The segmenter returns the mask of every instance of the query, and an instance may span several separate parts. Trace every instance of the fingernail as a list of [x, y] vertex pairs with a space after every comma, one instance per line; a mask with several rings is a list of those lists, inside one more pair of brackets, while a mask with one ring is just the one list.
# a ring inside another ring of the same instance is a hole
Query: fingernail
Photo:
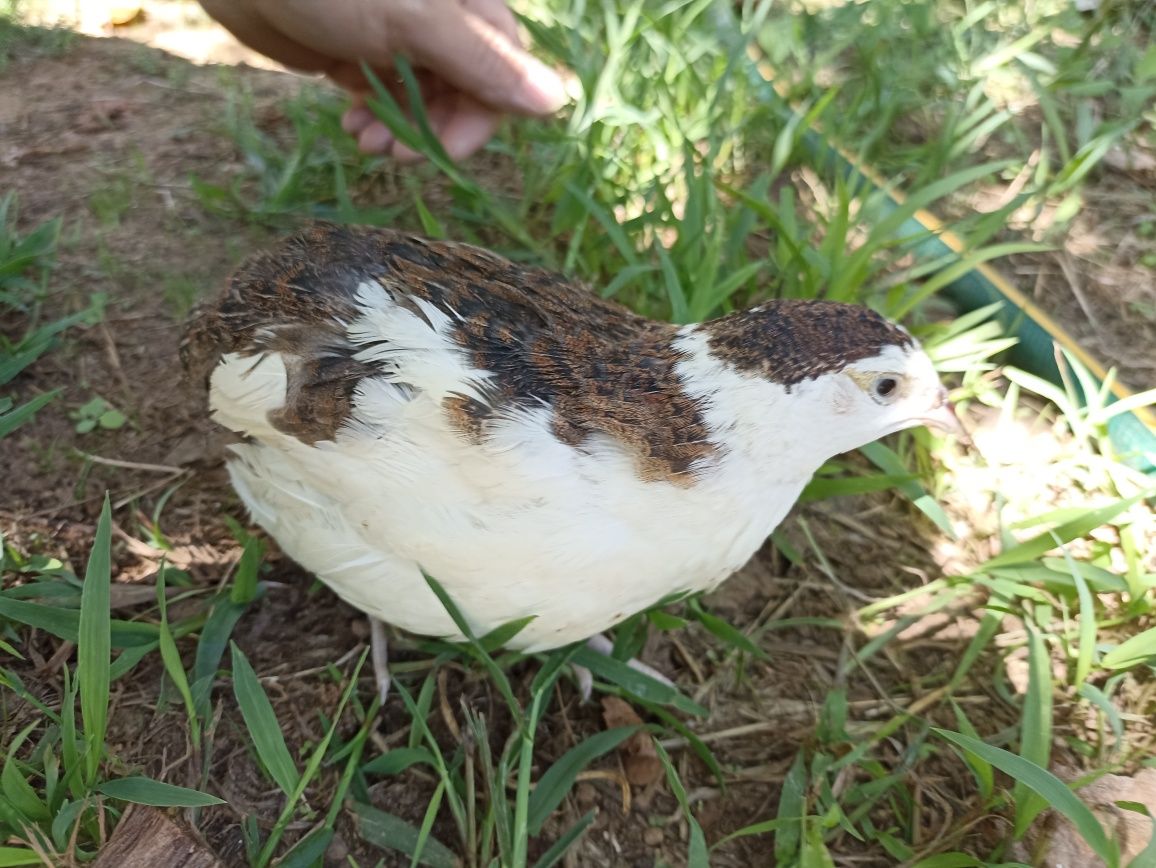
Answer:
[[519, 105], [527, 112], [533, 114], [549, 114], [558, 110], [570, 101], [565, 84], [559, 75], [552, 69], [534, 59], [527, 67], [524, 85], [517, 98]]
[[358, 138], [358, 146], [361, 151], [372, 154], [384, 154], [393, 141], [393, 136], [383, 124], [374, 121], [363, 129]]
[[355, 107], [346, 111], [342, 118], [342, 129], [347, 133], [354, 135], [358, 134], [363, 130], [374, 120], [374, 116], [369, 109], [362, 107]]

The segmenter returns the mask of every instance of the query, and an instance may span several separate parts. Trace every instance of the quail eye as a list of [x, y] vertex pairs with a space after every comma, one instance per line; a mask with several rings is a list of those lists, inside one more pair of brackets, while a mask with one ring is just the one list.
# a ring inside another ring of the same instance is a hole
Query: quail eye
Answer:
[[898, 388], [898, 380], [892, 376], [883, 376], [874, 380], [871, 387], [873, 393], [876, 398], [887, 402], [896, 396]]

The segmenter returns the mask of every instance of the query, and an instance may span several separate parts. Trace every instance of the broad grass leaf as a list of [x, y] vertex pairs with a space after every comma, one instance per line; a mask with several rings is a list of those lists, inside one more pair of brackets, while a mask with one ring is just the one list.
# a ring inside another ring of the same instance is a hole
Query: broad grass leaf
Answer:
[[158, 577], [157, 590], [158, 609], [160, 613], [159, 638], [159, 648], [165, 670], [181, 697], [186, 708], [194, 750], [200, 750], [200, 730], [196, 723], [196, 710], [183, 663], [168, 621], [166, 600], [164, 592], [165, 586], [164, 570], [162, 569]]
[[1083, 511], [1080, 516], [1007, 549], [979, 567], [978, 572], [998, 567], [1035, 561], [1047, 552], [1071, 541], [1082, 537], [1107, 523], [1152, 494], [1144, 493], [1117, 502], [1105, 507]]
[[386, 775], [396, 775], [419, 763], [424, 763], [432, 768], [436, 768], [436, 763], [432, 754], [426, 748], [419, 748], [402, 747], [390, 750], [378, 756], [361, 766], [361, 772], [365, 774]]
[[194, 658], [191, 691], [198, 714], [204, 721], [208, 716], [211, 688], [233, 629], [246, 609], [246, 604], [237, 602], [227, 596], [219, 596], [213, 604], [208, 617], [202, 627]]
[[[1029, 621], [1026, 626], [1028, 637], [1028, 682], [1022, 711], [1021, 738], [1021, 757], [1042, 768], [1047, 768], [1051, 749], [1053, 714], [1051, 661], [1047, 646], [1039, 629]], [[1014, 833], [1017, 838], [1023, 835], [1041, 811], [1047, 807], [1047, 802], [1024, 782], [1017, 780], [1013, 792], [1015, 807], [1015, 822]]]
[[[359, 834], [368, 842], [382, 848], [396, 850], [410, 857], [416, 852], [420, 839], [420, 829], [396, 816], [359, 802], [353, 802], [352, 808]], [[431, 837], [427, 837], [418, 863], [433, 868], [457, 868], [458, 863], [454, 854], [442, 843]]]
[[[942, 531], [952, 539], [957, 537], [950, 520], [938, 502], [934, 500], [917, 480], [899, 483], [896, 488], [901, 492]], [[860, 452], [888, 476], [895, 477], [911, 476], [909, 471], [900, 457], [891, 449], [880, 442], [873, 442], [860, 448]]]
[[1110, 669], [1126, 669], [1149, 661], [1156, 657], [1156, 626], [1129, 638], [1106, 654], [1101, 662], [1104, 667]]
[[29, 727], [18, 736], [9, 750], [0, 775], [0, 791], [10, 806], [21, 814], [24, 819], [36, 822], [47, 820], [51, 815], [47, 805], [42, 801], [36, 790], [25, 777], [14, 755], [17, 744], [23, 741], [33, 727]]
[[483, 636], [478, 640], [480, 644], [489, 654], [504, 647], [538, 616], [530, 615], [503, 624]]
[[43, 861], [34, 851], [21, 848], [0, 846], [0, 868], [17, 868], [17, 866], [42, 865]]
[[770, 660], [765, 651], [753, 642], [743, 633], [725, 620], [703, 609], [700, 603], [696, 600], [690, 606], [693, 615], [707, 630], [718, 638], [730, 645], [748, 653], [760, 660]]
[[704, 717], [708, 715], [707, 710], [682, 694], [676, 689], [632, 668], [625, 663], [594, 651], [586, 647], [580, 647], [572, 657], [573, 662], [588, 669], [594, 674], [622, 688], [631, 694], [645, 701], [659, 704], [670, 705], [687, 713]]
[[283, 856], [277, 862], [278, 868], [308, 868], [323, 863], [323, 858], [335, 834], [332, 828], [326, 826], [315, 829], [300, 840]]
[[804, 822], [804, 833], [798, 861], [799, 868], [835, 868], [835, 864], [823, 839], [823, 826], [818, 820], [812, 819]]
[[105, 736], [107, 732], [111, 657], [110, 594], [111, 572], [110, 550], [111, 532], [111, 504], [106, 491], [86, 571], [79, 614], [76, 670], [86, 746], [85, 762], [86, 780], [90, 786], [95, 783], [105, 748]]
[[224, 804], [224, 800], [212, 795], [188, 788], [171, 784], [141, 776], [134, 776], [105, 781], [96, 788], [98, 792], [113, 798], [134, 803], [158, 807], [206, 807], [220, 804]]
[[627, 726], [614, 728], [593, 735], [568, 750], [544, 772], [534, 788], [529, 801], [528, 828], [531, 835], [539, 834], [544, 823], [563, 800], [573, 785], [579, 773], [597, 759], [615, 748], [637, 731], [637, 727]]
[[690, 830], [687, 862], [688, 868], [709, 868], [709, 854], [701, 826], [691, 810], [686, 791], [667, 752], [660, 743], [655, 742], [656, 752], [665, 769], [667, 781], [679, 804]]
[[234, 693], [258, 756], [274, 781], [291, 798], [301, 778], [286, 744], [274, 711], [251, 665], [236, 644], [231, 642]]
[[37, 412], [57, 397], [61, 390], [57, 389], [37, 396], [31, 400], [13, 409], [1, 408], [0, 417], [0, 439], [4, 438], [33, 418]]
[[913, 864], [910, 868], [986, 868], [987, 864], [967, 854], [958, 852], [938, 854], [921, 860]]
[[933, 727], [932, 731], [953, 744], [976, 755], [1036, 792], [1053, 808], [1069, 820], [1096, 854], [1108, 864], [1109, 868], [1117, 868], [1120, 862], [1118, 845], [1109, 839], [1093, 813], [1072, 791], [1065, 783], [1049, 771], [1024, 758], [976, 739], [951, 731]]
[[[465, 646], [486, 669], [505, 700], [514, 718], [520, 722], [522, 715], [522, 709], [515, 697], [506, 674], [497, 664], [482, 642], [477, 639], [465, 616], [444, 587], [433, 577], [423, 573], [427, 584], [450, 616], [457, 628], [467, 640]], [[516, 621], [496, 629], [514, 628], [517, 624], [515, 632], [522, 629], [526, 624]]]
[[776, 821], [782, 825], [775, 836], [774, 849], [776, 864], [787, 864], [798, 854], [802, 833], [803, 818], [806, 810], [805, 796], [807, 785], [807, 773], [803, 754], [801, 750], [796, 756], [781, 788]]
[[[66, 641], [77, 642], [80, 630], [80, 612], [76, 609], [69, 609], [16, 599], [0, 595], [0, 617], [43, 630]], [[158, 629], [152, 624], [110, 619], [110, 640], [113, 648], [134, 648], [157, 643]]]

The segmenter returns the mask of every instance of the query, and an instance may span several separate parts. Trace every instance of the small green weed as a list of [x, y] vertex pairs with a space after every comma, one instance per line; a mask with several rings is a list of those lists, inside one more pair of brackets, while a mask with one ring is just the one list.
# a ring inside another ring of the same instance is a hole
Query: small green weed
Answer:
[[127, 418], [117, 409], [100, 396], [96, 396], [69, 413], [69, 417], [74, 421], [74, 427], [77, 432], [83, 434], [91, 432], [96, 429], [115, 430], [126, 424]]
[[90, 210], [102, 228], [109, 229], [119, 226], [123, 215], [133, 207], [137, 188], [134, 181], [124, 176], [113, 175], [98, 189], [90, 194], [88, 204]]

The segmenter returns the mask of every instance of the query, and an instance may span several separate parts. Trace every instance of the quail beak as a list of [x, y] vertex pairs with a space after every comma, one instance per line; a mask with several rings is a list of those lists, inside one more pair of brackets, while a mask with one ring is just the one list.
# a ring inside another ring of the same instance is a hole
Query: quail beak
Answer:
[[946, 388], [941, 386], [938, 395], [938, 402], [929, 413], [918, 420], [925, 425], [953, 435], [965, 445], [971, 446], [973, 442], [957, 416], [953, 407], [948, 398]]

